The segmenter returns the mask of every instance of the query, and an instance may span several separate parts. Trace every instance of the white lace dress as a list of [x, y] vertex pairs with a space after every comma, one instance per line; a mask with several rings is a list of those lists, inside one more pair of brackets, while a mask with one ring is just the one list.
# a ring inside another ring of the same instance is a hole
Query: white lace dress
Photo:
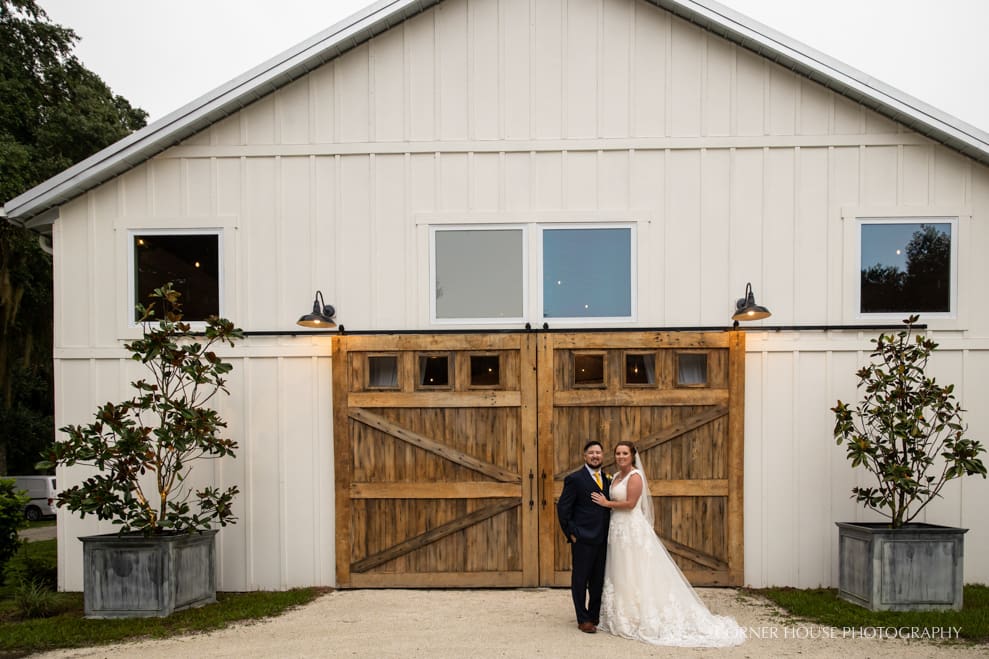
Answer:
[[[737, 645], [745, 641], [745, 631], [732, 618], [712, 614], [700, 600], [669, 555], [652, 527], [652, 517], [647, 484], [641, 470], [635, 468], [632, 473], [639, 473], [645, 486], [642, 496], [632, 510], [612, 510], [610, 524], [601, 616], [599, 628], [615, 635], [656, 645], [688, 647], [721, 647]], [[627, 479], [616, 479], [610, 487], [610, 499], [626, 500]]]

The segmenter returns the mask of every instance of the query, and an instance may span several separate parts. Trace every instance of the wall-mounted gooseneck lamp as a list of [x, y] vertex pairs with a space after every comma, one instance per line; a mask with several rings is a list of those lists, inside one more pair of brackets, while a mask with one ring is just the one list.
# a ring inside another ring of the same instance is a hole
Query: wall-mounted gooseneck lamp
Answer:
[[301, 326], [322, 329], [328, 329], [336, 327], [336, 322], [332, 319], [335, 314], [334, 306], [325, 304], [321, 291], [317, 290], [315, 296], [311, 313], [306, 314], [299, 318], [297, 324]]
[[744, 296], [736, 301], [736, 305], [735, 312], [732, 317], [734, 322], [733, 327], [737, 328], [740, 321], [751, 321], [764, 319], [772, 315], [767, 308], [756, 303], [752, 289], [751, 283], [747, 283]]

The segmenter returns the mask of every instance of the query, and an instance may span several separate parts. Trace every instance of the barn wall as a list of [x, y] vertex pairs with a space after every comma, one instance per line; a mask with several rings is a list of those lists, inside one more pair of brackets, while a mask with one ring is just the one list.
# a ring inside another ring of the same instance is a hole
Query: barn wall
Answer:
[[[246, 330], [292, 330], [318, 287], [349, 329], [429, 329], [428, 226], [440, 223], [633, 221], [637, 226], [638, 314], [631, 327], [723, 326], [748, 280], [779, 325], [853, 323], [854, 275], [846, 226], [856, 214], [949, 214], [963, 217], [959, 319], [930, 323], [944, 350], [934, 363], [940, 377], [957, 384], [975, 437], [986, 437], [989, 420], [979, 404], [988, 391], [989, 319], [978, 288], [989, 274], [979, 248], [989, 244], [989, 170], [744, 49], [644, 3], [630, 0], [449, 0], [390, 30], [67, 205], [55, 227], [57, 424], [83, 422], [99, 402], [122, 396], [133, 373], [121, 343], [137, 333], [129, 324], [127, 231], [136, 228], [220, 228], [223, 232], [223, 313]], [[222, 403], [241, 458], [212, 464], [197, 478], [241, 485], [240, 524], [221, 531], [221, 590], [333, 584], [333, 502], [329, 339], [254, 336], [233, 351], [232, 397]], [[834, 399], [854, 397], [854, 370], [867, 358], [871, 334], [855, 332], [766, 332], [747, 329], [745, 538], [747, 583], [803, 586], [836, 584], [834, 521], [865, 518], [847, 496], [856, 479], [830, 435]], [[970, 548], [989, 546], [983, 504], [989, 491], [985, 480], [955, 483], [925, 516], [931, 522], [968, 525]], [[107, 527], [63, 516], [59, 526], [63, 589], [81, 589], [81, 546], [73, 538]], [[970, 550], [966, 562], [967, 581], [989, 581], [989, 552]], [[540, 315], [532, 294], [527, 317]]]

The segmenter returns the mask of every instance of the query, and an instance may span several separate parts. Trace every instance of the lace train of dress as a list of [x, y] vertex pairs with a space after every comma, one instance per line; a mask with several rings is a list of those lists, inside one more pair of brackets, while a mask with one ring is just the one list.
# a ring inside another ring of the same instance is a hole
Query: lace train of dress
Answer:
[[[732, 618], [712, 614], [700, 600], [665, 549], [642, 508], [649, 491], [647, 487], [637, 506], [630, 510], [613, 510], [611, 516], [601, 617], [599, 628], [615, 635], [656, 645], [687, 647], [721, 647], [737, 645], [745, 641], [745, 631]], [[612, 484], [610, 494], [612, 500], [625, 500], [627, 478]]]

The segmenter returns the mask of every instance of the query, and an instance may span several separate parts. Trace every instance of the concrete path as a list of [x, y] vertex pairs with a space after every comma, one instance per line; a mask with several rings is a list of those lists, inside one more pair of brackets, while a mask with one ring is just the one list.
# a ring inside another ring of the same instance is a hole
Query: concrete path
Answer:
[[56, 537], [56, 525], [49, 525], [47, 526], [35, 527], [26, 529], [22, 529], [18, 532], [18, 536], [22, 539], [32, 540], [32, 541], [52, 539]]
[[[988, 647], [961, 647], [947, 640], [904, 640], [899, 636], [912, 634], [911, 630], [837, 629], [794, 623], [765, 601], [751, 598], [731, 589], [699, 589], [698, 594], [714, 612], [731, 615], [748, 630], [748, 640], [739, 647], [723, 649], [659, 648], [601, 633], [590, 635], [576, 630], [568, 589], [528, 589], [524, 590], [356, 590], [332, 592], [307, 605], [272, 619], [228, 628], [213, 633], [43, 654], [47, 658], [111, 658], [172, 659], [179, 657], [228, 657], [232, 659], [283, 657], [362, 657], [381, 659], [545, 658], [744, 657], [856, 658], [867, 657], [908, 659], [932, 657], [986, 657]], [[949, 637], [953, 631], [931, 628], [915, 630], [917, 635]]]

